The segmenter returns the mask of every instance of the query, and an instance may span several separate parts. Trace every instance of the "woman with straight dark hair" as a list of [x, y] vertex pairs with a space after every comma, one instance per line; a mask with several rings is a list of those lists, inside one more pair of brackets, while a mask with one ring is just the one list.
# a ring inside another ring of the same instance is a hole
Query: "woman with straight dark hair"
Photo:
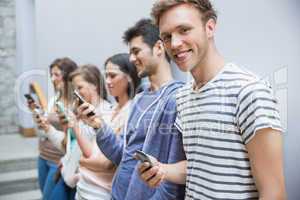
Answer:
[[124, 126], [128, 116], [131, 100], [136, 94], [141, 81], [137, 74], [137, 70], [135, 66], [129, 60], [129, 54], [125, 53], [121, 53], [112, 56], [108, 58], [105, 62], [105, 66], [106, 84], [109, 91], [110, 95], [114, 97], [117, 103], [113, 109], [113, 113], [111, 117], [111, 125], [115, 132], [116, 133], [120, 133]]

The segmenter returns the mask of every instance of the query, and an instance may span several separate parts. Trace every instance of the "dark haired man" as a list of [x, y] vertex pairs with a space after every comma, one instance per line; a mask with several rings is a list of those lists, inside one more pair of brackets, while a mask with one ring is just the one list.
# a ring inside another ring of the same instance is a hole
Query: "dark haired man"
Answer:
[[285, 191], [283, 170], [282, 143], [281, 127], [276, 101], [269, 86], [253, 74], [231, 63], [226, 63], [215, 46], [214, 37], [217, 15], [209, 0], [160, 0], [153, 6], [152, 15], [160, 29], [160, 36], [168, 53], [182, 71], [190, 71], [194, 80], [179, 90], [176, 96], [177, 106], [177, 127], [182, 131], [184, 147], [188, 161], [170, 165], [162, 165], [158, 167], [145, 170], [149, 165], [140, 165], [141, 178], [150, 186], [157, 186], [161, 180], [167, 180], [178, 183], [186, 183], [186, 199], [257, 199], [280, 200], [285, 199]]
[[[157, 27], [151, 23], [150, 19], [142, 19], [126, 31], [123, 38], [130, 48], [130, 61], [136, 65], [139, 77], [148, 77], [150, 82], [150, 87], [143, 92], [139, 94], [134, 98], [131, 111], [126, 128], [123, 132], [122, 138], [118, 138], [108, 126], [101, 122], [100, 117], [91, 117], [85, 119], [88, 124], [97, 129], [97, 143], [102, 152], [115, 164], [119, 167], [115, 175], [112, 187], [112, 198], [119, 200], [142, 200], [151, 199], [155, 200], [168, 199], [184, 199], [184, 184], [176, 184], [165, 181], [156, 188], [151, 188], [144, 183], [139, 177], [137, 166], [138, 161], [133, 156], [137, 150], [141, 150], [150, 155], [156, 158], [163, 163], [174, 163], [186, 159], [184, 153], [181, 135], [178, 130], [174, 125], [176, 117], [176, 105], [174, 96], [175, 92], [183, 84], [173, 81], [171, 73], [170, 64], [168, 60], [162, 43], [159, 39], [159, 32]], [[84, 116], [93, 109], [87, 105], [82, 105], [77, 111]]]

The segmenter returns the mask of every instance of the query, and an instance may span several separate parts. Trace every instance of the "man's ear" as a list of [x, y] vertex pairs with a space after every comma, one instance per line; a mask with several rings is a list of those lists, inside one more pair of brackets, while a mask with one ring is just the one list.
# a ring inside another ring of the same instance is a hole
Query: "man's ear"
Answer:
[[164, 46], [162, 41], [160, 40], [158, 40], [155, 44], [153, 48], [153, 49], [156, 54], [156, 55], [160, 56], [164, 54], [165, 52]]
[[207, 22], [205, 26], [206, 33], [208, 38], [213, 38], [216, 30], [216, 21], [214, 19], [210, 18]]

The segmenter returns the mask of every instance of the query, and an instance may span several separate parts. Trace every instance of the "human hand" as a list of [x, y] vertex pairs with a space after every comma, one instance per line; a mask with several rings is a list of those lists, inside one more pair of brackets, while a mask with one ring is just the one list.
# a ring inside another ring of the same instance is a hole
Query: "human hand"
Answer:
[[48, 132], [50, 128], [50, 125], [47, 118], [46, 117], [39, 114], [34, 114], [34, 117], [33, 118], [39, 129], [41, 129], [45, 131], [46, 132]]
[[158, 162], [154, 157], [150, 156], [149, 156], [153, 165], [152, 168], [149, 162], [141, 162], [138, 166], [138, 172], [140, 176], [140, 177], [149, 187], [153, 188], [157, 187], [164, 181], [165, 175], [166, 173], [162, 163]]
[[101, 128], [102, 122], [102, 121], [101, 117], [95, 115], [90, 113], [95, 113], [95, 107], [91, 104], [85, 102], [79, 106], [76, 110], [77, 116], [79, 118], [85, 123], [94, 128]]

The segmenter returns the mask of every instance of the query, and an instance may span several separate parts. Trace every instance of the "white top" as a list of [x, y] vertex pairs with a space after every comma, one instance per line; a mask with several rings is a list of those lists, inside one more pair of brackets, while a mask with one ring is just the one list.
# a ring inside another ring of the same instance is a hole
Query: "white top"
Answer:
[[277, 103], [269, 86], [263, 81], [251, 73], [232, 64], [228, 64], [224, 66], [223, 70], [204, 86], [198, 90], [193, 90], [193, 83], [188, 84], [179, 90], [176, 98], [178, 113], [176, 124], [178, 128], [182, 131], [184, 148], [186, 153], [187, 159], [186, 199], [243, 199], [258, 198], [258, 194], [251, 171], [248, 154], [245, 146], [254, 136], [259, 129], [270, 127], [274, 129], [281, 130], [279, 115], [277, 107]]
[[126, 123], [127, 122], [132, 101], [130, 99], [118, 112], [116, 111], [117, 107], [118, 106], [114, 106], [113, 111], [113, 113], [110, 118], [110, 122], [109, 124], [114, 131], [115, 133], [119, 135], [122, 131], [123, 130]]
[[[84, 167], [79, 167], [79, 180], [77, 184], [76, 197], [77, 200], [86, 199], [92, 200], [96, 199], [111, 200], [111, 193], [110, 195], [112, 179], [114, 174], [114, 168], [106, 170], [105, 169], [101, 170], [93, 171]], [[91, 158], [96, 158], [100, 160], [108, 160], [101, 151], [96, 142], [96, 137], [95, 132], [92, 128], [85, 124], [83, 124], [84, 129], [81, 126], [81, 132], [85, 135], [89, 137], [92, 143], [92, 153]], [[96, 114], [100, 114], [100, 115], [106, 123], [110, 124], [110, 121], [112, 113], [111, 109], [111, 105], [107, 103], [100, 105], [96, 110]]]
[[[78, 170], [80, 157], [81, 157], [82, 153], [78, 144], [76, 140], [71, 146], [71, 136], [70, 134], [67, 135], [66, 150], [64, 157], [61, 160], [62, 166], [62, 170], [61, 170], [65, 183], [69, 186], [73, 188], [75, 187], [79, 178]], [[62, 144], [65, 134], [64, 132], [56, 130], [54, 127], [51, 127], [48, 132], [47, 135], [50, 141], [59, 149], [64, 150], [64, 148]], [[111, 110], [111, 105], [107, 101], [103, 101], [96, 107], [95, 111], [97, 115], [101, 115], [105, 121], [109, 120], [111, 113], [110, 108]], [[81, 121], [79, 121], [79, 125], [81, 132], [85, 134], [86, 137], [90, 138], [91, 141], [95, 136], [95, 132], [92, 127], [85, 124]]]

